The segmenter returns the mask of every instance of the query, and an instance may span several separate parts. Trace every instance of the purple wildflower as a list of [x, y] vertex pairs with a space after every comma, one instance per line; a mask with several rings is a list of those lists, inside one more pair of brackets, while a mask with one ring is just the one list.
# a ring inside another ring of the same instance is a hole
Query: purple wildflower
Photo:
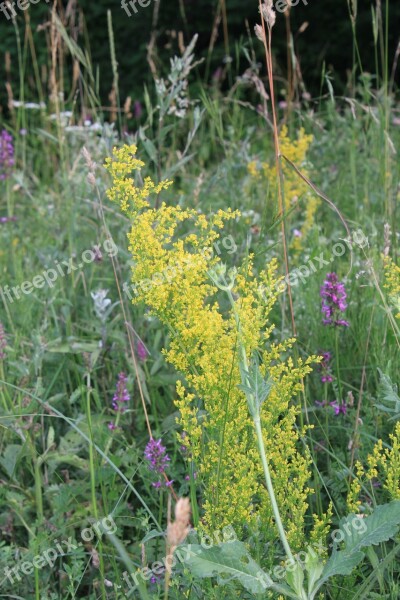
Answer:
[[12, 169], [15, 163], [14, 158], [14, 152], [13, 139], [11, 135], [5, 130], [3, 130], [0, 135], [0, 180], [5, 180], [9, 176]]
[[117, 381], [116, 392], [113, 398], [112, 405], [113, 409], [119, 412], [124, 412], [125, 408], [125, 404], [130, 401], [130, 396], [127, 390], [126, 383], [127, 385], [127, 377], [125, 373], [121, 372], [118, 377], [118, 383]]
[[166, 452], [166, 448], [162, 444], [160, 439], [156, 441], [152, 438], [146, 446], [144, 454], [145, 457], [149, 463], [149, 469], [158, 473], [163, 473], [170, 459]]
[[333, 381], [333, 377], [331, 373], [331, 370], [330, 363], [332, 359], [332, 355], [329, 351], [321, 353], [322, 359], [321, 364], [320, 362], [319, 368], [321, 372], [321, 381], [324, 383], [329, 383]]
[[346, 327], [350, 324], [345, 320], [339, 318], [340, 314], [344, 312], [347, 308], [346, 299], [346, 293], [344, 283], [339, 281], [336, 273], [328, 273], [320, 291], [320, 295], [322, 299], [322, 312], [324, 316], [323, 323], [325, 325], [344, 326]]
[[137, 353], [140, 361], [144, 361], [147, 359], [148, 353], [145, 346], [141, 340], [139, 340], [137, 344]]
[[161, 567], [157, 567], [157, 571], [158, 572], [152, 571], [152, 575], [150, 578], [150, 583], [154, 585], [156, 585], [160, 584], [163, 580], [165, 571], [166, 570]]
[[108, 429], [111, 431], [113, 431], [119, 428], [117, 426], [115, 423], [111, 422], [109, 423], [108, 424]]
[[329, 403], [334, 409], [336, 417], [337, 416], [341, 414], [346, 415], [347, 411], [347, 407], [345, 402], [341, 402], [335, 401], [336, 402], [331, 402]]
[[4, 224], [5, 223], [12, 222], [16, 221], [16, 217], [0, 217], [0, 223]]
[[164, 486], [168, 488], [169, 487], [171, 487], [174, 482], [174, 480], [166, 480], [165, 482], [159, 481], [151, 483], [154, 488], [159, 489], [163, 487]]
[[4, 360], [6, 357], [6, 355], [4, 351], [7, 345], [5, 332], [2, 324], [0, 321], [0, 360]]
[[317, 406], [322, 408], [326, 406], [328, 404], [324, 401], [315, 401], [315, 403]]

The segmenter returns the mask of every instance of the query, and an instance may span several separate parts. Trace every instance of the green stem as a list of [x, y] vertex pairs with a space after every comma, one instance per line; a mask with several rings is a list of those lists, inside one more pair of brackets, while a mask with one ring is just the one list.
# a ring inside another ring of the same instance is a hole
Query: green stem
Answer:
[[[36, 508], [39, 524], [43, 522], [44, 515], [43, 508], [42, 485], [42, 480], [40, 466], [40, 461], [39, 457], [33, 457], [34, 463], [34, 470], [35, 488], [35, 492]], [[35, 452], [34, 447], [32, 443], [33, 452]]]
[[[276, 499], [265, 449], [262, 431], [260, 413], [260, 408], [257, 404], [257, 400], [248, 394], [248, 403], [251, 415], [253, 419], [255, 428], [260, 455], [264, 472], [266, 484], [275, 520], [281, 540], [287, 556], [290, 561], [294, 560], [285, 532]], [[241, 339], [241, 327], [240, 320], [233, 297], [231, 289], [226, 286], [225, 289], [227, 292], [232, 308], [239, 336], [239, 346], [241, 357], [241, 361], [245, 372], [249, 373], [249, 366], [245, 347]], [[243, 381], [244, 385], [248, 385], [248, 381]]]
[[339, 345], [338, 340], [339, 333], [338, 328], [336, 328], [335, 335], [335, 340], [336, 368], [338, 384], [339, 392], [339, 398], [338, 400], [340, 405], [344, 401], [341, 382], [340, 373], [339, 349]]
[[[105, 448], [104, 453], [107, 457], [114, 439], [113, 433], [112, 432]], [[115, 422], [115, 426], [118, 427], [120, 419], [121, 414], [118, 410]]]
[[292, 562], [294, 558], [289, 545], [283, 525], [280, 514], [274, 491], [264, 444], [261, 423], [260, 416], [254, 418], [254, 424], [262, 463], [267, 487], [276, 523], [281, 540], [287, 556]]

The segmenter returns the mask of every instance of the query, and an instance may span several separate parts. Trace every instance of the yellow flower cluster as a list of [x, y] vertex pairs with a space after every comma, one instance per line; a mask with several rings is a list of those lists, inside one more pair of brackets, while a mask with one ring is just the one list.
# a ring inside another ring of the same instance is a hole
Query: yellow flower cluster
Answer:
[[398, 319], [400, 319], [400, 266], [396, 265], [393, 260], [389, 257], [384, 257], [385, 282], [384, 286], [388, 291], [389, 299], [395, 308], [398, 312], [394, 315]]
[[[260, 523], [267, 540], [274, 541], [277, 536], [256, 444], [255, 436], [244, 393], [237, 387], [241, 382], [238, 357], [238, 333], [233, 309], [229, 309], [207, 273], [221, 260], [213, 253], [212, 248], [226, 222], [236, 217], [237, 213], [230, 210], [219, 211], [206, 217], [194, 210], [161, 204], [160, 209], [151, 208], [147, 200], [148, 193], [170, 184], [149, 185], [138, 190], [129, 180], [132, 171], [141, 167], [131, 148], [114, 151], [114, 159], [106, 164], [114, 182], [107, 195], [111, 200], [119, 202], [132, 219], [132, 226], [129, 235], [129, 248], [133, 258], [132, 282], [140, 290], [133, 302], [143, 302], [171, 331], [170, 347], [164, 351], [167, 359], [182, 375], [177, 387], [176, 407], [179, 411], [179, 423], [185, 434], [183, 442], [188, 448], [198, 474], [197, 482], [203, 486], [202, 527], [209, 531], [231, 524], [239, 531], [246, 523], [260, 530]], [[243, 342], [249, 357], [258, 350], [264, 374], [269, 373], [275, 384], [262, 409], [262, 423], [275, 491], [290, 543], [294, 549], [304, 547], [304, 524], [307, 505], [310, 457], [299, 452], [299, 434], [295, 426], [299, 410], [291, 401], [294, 394], [302, 389], [302, 379], [311, 369], [312, 357], [294, 365], [292, 360], [282, 361], [282, 355], [291, 347], [293, 340], [278, 344], [266, 344], [273, 328], [267, 317], [276, 299], [277, 265], [273, 260], [256, 279], [251, 257], [239, 269], [232, 289], [241, 323]], [[148, 285], [139, 285], [145, 279]]]
[[114, 181], [118, 181], [118, 188], [112, 188], [107, 192], [108, 198], [112, 201], [118, 200], [122, 211], [130, 215], [130, 210], [137, 210], [148, 205], [147, 198], [152, 194], [158, 195], [163, 189], [167, 189], [172, 183], [171, 181], [164, 181], [157, 185], [153, 183], [150, 177], [145, 178], [143, 186], [136, 187], [131, 177], [132, 171], [140, 171], [144, 164], [141, 160], [134, 158], [138, 147], [135, 145], [126, 145], [119, 149], [115, 149], [115, 161], [110, 157], [106, 158], [105, 165], [112, 177]]
[[[285, 211], [289, 211], [301, 200], [306, 206], [301, 226], [299, 227], [301, 235], [294, 238], [291, 245], [295, 251], [300, 251], [304, 240], [314, 224], [315, 214], [319, 204], [319, 200], [310, 192], [310, 188], [304, 180], [300, 178], [290, 165], [288, 165], [282, 158], [282, 165], [284, 177], [284, 187]], [[288, 128], [284, 126], [279, 135], [280, 149], [281, 153], [294, 163], [308, 179], [309, 175], [308, 170], [304, 167], [307, 157], [307, 153], [314, 137], [306, 134], [302, 127], [299, 131], [296, 140], [291, 140], [288, 134]], [[269, 181], [272, 190], [277, 190], [277, 180], [276, 165], [265, 162], [259, 163], [254, 160], [248, 163], [247, 168], [250, 176], [258, 181], [264, 177]]]
[[350, 492], [347, 501], [348, 506], [352, 510], [357, 510], [361, 504], [359, 497], [362, 487], [370, 483], [372, 479], [379, 479], [384, 490], [388, 493], [389, 499], [394, 500], [400, 500], [400, 422], [398, 422], [395, 427], [394, 433], [389, 435], [392, 446], [391, 448], [384, 448], [382, 440], [378, 440], [373, 449], [372, 453], [368, 456], [365, 467], [358, 461], [356, 465], [356, 476], [351, 485]]

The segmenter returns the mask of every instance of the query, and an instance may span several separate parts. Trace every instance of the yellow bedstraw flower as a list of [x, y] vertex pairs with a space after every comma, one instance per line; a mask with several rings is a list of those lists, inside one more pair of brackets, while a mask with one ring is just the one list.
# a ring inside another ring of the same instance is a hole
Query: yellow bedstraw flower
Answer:
[[395, 307], [396, 313], [395, 315], [396, 319], [400, 319], [400, 266], [395, 264], [392, 258], [388, 257], [384, 257], [384, 261], [385, 281], [384, 288], [388, 290], [388, 293], [391, 304]]
[[[285, 210], [288, 211], [300, 200], [296, 214], [301, 213], [301, 223], [298, 227], [301, 235], [293, 238], [291, 245], [294, 251], [300, 251], [303, 243], [315, 222], [315, 214], [320, 203], [318, 198], [314, 196], [306, 182], [298, 176], [291, 166], [282, 158], [282, 165], [284, 177], [284, 186]], [[279, 135], [280, 149], [281, 153], [291, 160], [304, 175], [309, 179], [309, 174], [305, 165], [309, 148], [313, 140], [313, 136], [306, 134], [303, 128], [299, 130], [296, 141], [289, 138], [287, 126], [283, 126]], [[268, 181], [272, 190], [277, 194], [277, 186], [278, 182], [275, 163], [263, 162], [259, 165], [255, 159], [246, 165], [251, 178], [260, 179], [262, 174]]]
[[[129, 249], [133, 257], [132, 282], [137, 293], [132, 302], [145, 304], [171, 332], [170, 345], [164, 351], [166, 358], [180, 373], [175, 404], [179, 412], [179, 424], [185, 433], [184, 444], [188, 446], [198, 475], [196, 482], [202, 486], [202, 528], [210, 531], [232, 524], [239, 533], [244, 524], [254, 525], [261, 523], [266, 540], [274, 541], [277, 537], [268, 495], [263, 483], [263, 472], [245, 396], [238, 386], [241, 382], [238, 357], [238, 335], [233, 312], [221, 300], [221, 296], [207, 273], [221, 261], [211, 249], [226, 221], [236, 218], [237, 214], [229, 209], [206, 216], [198, 214], [196, 210], [163, 204], [157, 209], [151, 208], [147, 195], [171, 184], [165, 181], [157, 186], [148, 180], [138, 189], [130, 178], [133, 170], [141, 168], [142, 163], [134, 157], [134, 147], [114, 151], [114, 157], [106, 166], [114, 181], [107, 197], [119, 203], [132, 220], [129, 238]], [[277, 344], [267, 343], [273, 327], [267, 318], [277, 297], [277, 265], [273, 260], [256, 279], [251, 257], [238, 270], [233, 289], [237, 310], [241, 319], [243, 339], [248, 356], [259, 350], [263, 371], [273, 378], [274, 388], [262, 410], [262, 425], [277, 499], [289, 540], [294, 549], [301, 549], [305, 544], [304, 527], [310, 476], [309, 470], [310, 456], [299, 452], [300, 439], [295, 424], [300, 409], [292, 405], [292, 397], [302, 386], [302, 378], [311, 371], [312, 357], [294, 365], [291, 359], [283, 361], [281, 357], [291, 347], [293, 340]]]
[[356, 510], [360, 504], [359, 497], [363, 484], [367, 489], [371, 490], [371, 483], [373, 479], [379, 479], [390, 500], [400, 500], [400, 422], [397, 422], [393, 433], [388, 435], [393, 447], [384, 449], [382, 440], [380, 438], [375, 445], [372, 452], [367, 458], [365, 468], [358, 462], [356, 465], [356, 476], [351, 485], [349, 496], [347, 501], [349, 508]]

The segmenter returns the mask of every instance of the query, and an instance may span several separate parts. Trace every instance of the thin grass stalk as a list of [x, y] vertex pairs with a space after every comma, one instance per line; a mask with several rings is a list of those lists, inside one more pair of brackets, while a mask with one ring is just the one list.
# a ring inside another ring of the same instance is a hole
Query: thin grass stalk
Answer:
[[116, 57], [114, 36], [112, 20], [112, 14], [109, 9], [107, 12], [107, 19], [109, 40], [111, 60], [113, 76], [113, 87], [115, 91], [118, 110], [117, 113], [118, 123], [119, 129], [122, 135], [121, 109], [120, 97], [119, 88], [119, 82], [118, 65]]
[[390, 95], [389, 84], [390, 86], [389, 75], [389, 0], [386, 0], [385, 21], [384, 59], [384, 81], [385, 103], [385, 185], [386, 217], [395, 231], [396, 225], [394, 218], [394, 214], [391, 197], [391, 177], [389, 176], [391, 164], [389, 135], [390, 127], [390, 119], [391, 111], [389, 93]]
[[[150, 439], [154, 439], [150, 423], [139, 372], [136, 355], [134, 348], [133, 328], [129, 322], [120, 286], [118, 273], [120, 270], [116, 257], [110, 256], [111, 261], [118, 294], [120, 300], [120, 304], [123, 315], [125, 328], [126, 328], [130, 351], [131, 356], [135, 372], [144, 415], [147, 429]], [[113, 242], [106, 223], [100, 191], [96, 183], [95, 188], [99, 205], [99, 211], [108, 241]], [[168, 486], [176, 502], [178, 498], [172, 486]], [[168, 477], [164, 471], [162, 474], [166, 482], [168, 482]]]
[[[89, 446], [89, 458], [90, 480], [93, 514], [97, 522], [99, 519], [96, 494], [96, 485], [95, 462], [93, 442]], [[86, 405], [88, 428], [90, 440], [93, 440], [93, 436], [91, 412], [91, 379], [90, 374], [88, 371], [87, 376]], [[106, 600], [107, 596], [104, 582], [105, 574], [102, 543], [100, 538], [98, 543], [99, 547], [99, 568], [101, 576], [101, 592], [103, 600]]]
[[226, 60], [228, 77], [231, 88], [233, 84], [232, 77], [231, 61], [230, 52], [230, 46], [229, 41], [228, 22], [227, 15], [226, 0], [220, 0], [221, 6], [222, 17], [223, 29], [224, 40], [225, 56]]
[[[371, 314], [370, 324], [368, 334], [363, 364], [362, 374], [360, 386], [354, 428], [354, 432], [352, 440], [351, 454], [350, 463], [350, 473], [353, 471], [355, 455], [355, 453], [357, 446], [358, 430], [360, 419], [361, 410], [364, 387], [366, 380], [366, 366], [369, 350], [373, 319], [375, 311], [375, 307], [374, 305]], [[351, 479], [351, 473], [350, 475], [350, 481]]]
[[286, 116], [288, 121], [289, 121], [292, 108], [292, 104], [294, 96], [294, 74], [292, 60], [292, 53], [293, 41], [291, 29], [290, 12], [290, 7], [288, 6], [284, 13], [285, 19], [286, 35], [287, 57], [287, 103]]
[[[275, 161], [277, 174], [278, 186], [279, 217], [282, 217], [281, 224], [281, 230], [283, 245], [284, 261], [290, 310], [293, 336], [297, 336], [294, 312], [291, 283], [289, 277], [289, 262], [286, 235], [285, 218], [284, 195], [283, 181], [284, 177], [280, 158], [281, 154], [280, 151], [279, 134], [277, 120], [272, 61], [272, 30], [270, 26], [267, 27], [268, 33], [267, 38], [264, 19], [262, 17], [263, 39], [270, 91], [273, 125], [273, 129], [275, 156]], [[259, 5], [260, 13], [262, 16], [262, 7], [261, 0], [259, 0]]]
[[[3, 384], [20, 393], [31, 398], [39, 403], [41, 407], [45, 410], [46, 416], [52, 415], [61, 419], [67, 423], [69, 427], [75, 431], [86, 441], [88, 445], [93, 447], [96, 451], [105, 461], [118, 475], [123, 480], [127, 487], [135, 496], [139, 501], [159, 531], [162, 531], [161, 527], [151, 510], [131, 482], [118, 467], [104, 453], [101, 448], [94, 443], [92, 439], [83, 432], [76, 424], [74, 420], [67, 417], [61, 412], [57, 410], [54, 406], [50, 406], [47, 402], [27, 390], [7, 382], [4, 380], [0, 380], [0, 384]], [[33, 536], [33, 531], [26, 522], [22, 514], [18, 511], [18, 507], [13, 508], [28, 532]]]

